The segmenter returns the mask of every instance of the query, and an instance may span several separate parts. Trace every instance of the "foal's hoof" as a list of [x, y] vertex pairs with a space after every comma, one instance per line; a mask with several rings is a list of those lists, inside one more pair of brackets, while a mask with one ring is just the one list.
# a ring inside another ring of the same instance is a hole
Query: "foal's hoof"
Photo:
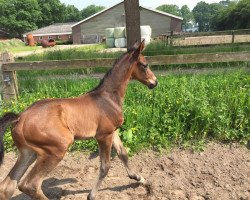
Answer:
[[95, 199], [91, 194], [90, 192], [87, 197], [87, 200], [94, 200]]
[[143, 184], [147, 183], [146, 182], [146, 180], [141, 176], [139, 181], [138, 182], [138, 183]]

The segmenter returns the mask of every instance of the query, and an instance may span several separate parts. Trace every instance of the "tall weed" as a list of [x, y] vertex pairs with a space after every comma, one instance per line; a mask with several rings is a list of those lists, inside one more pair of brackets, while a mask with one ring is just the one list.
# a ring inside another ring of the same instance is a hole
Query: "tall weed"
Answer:
[[[158, 76], [159, 84], [154, 90], [150, 90], [139, 83], [135, 82], [130, 83], [127, 92], [124, 104], [124, 112], [125, 120], [124, 124], [120, 130], [120, 134], [125, 144], [132, 153], [137, 151], [142, 148], [162, 149], [172, 145], [182, 145], [187, 142], [208, 140], [210, 139], [225, 142], [240, 141], [245, 141], [250, 138], [249, 120], [250, 106], [249, 96], [250, 92], [250, 75], [242, 70], [237, 70], [229, 73], [218, 71], [208, 74], [170, 74], [166, 76]], [[0, 115], [8, 111], [21, 112], [31, 104], [39, 99], [48, 98], [55, 98], [72, 97], [80, 95], [90, 90], [98, 84], [98, 80], [94, 79], [80, 79], [76, 76], [75, 78], [45, 79], [36, 79], [33, 77], [20, 79], [20, 86], [21, 90], [20, 97], [17, 101], [7, 102], [3, 103], [0, 108]], [[94, 150], [98, 147], [94, 141], [83, 142], [79, 141], [73, 145], [72, 149], [85, 149]], [[11, 137], [9, 135], [4, 139], [9, 150], [11, 147]]]

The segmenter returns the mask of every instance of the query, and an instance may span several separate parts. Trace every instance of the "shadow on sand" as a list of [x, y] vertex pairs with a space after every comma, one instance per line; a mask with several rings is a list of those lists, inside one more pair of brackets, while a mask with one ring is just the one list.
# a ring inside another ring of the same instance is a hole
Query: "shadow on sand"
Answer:
[[[70, 195], [83, 194], [87, 194], [91, 191], [89, 190], [64, 190], [59, 186], [62, 185], [76, 183], [77, 183], [77, 180], [73, 178], [63, 179], [49, 178], [45, 180], [44, 180], [42, 185], [42, 189], [45, 195], [50, 199], [62, 199], [60, 198]], [[128, 185], [127, 185], [112, 187], [111, 187], [100, 189], [100, 191], [110, 190], [111, 191], [118, 191], [120, 192], [129, 188], [134, 188], [132, 189], [139, 187], [140, 184], [138, 183], [132, 183]], [[10, 199], [13, 200], [32, 200], [28, 196], [22, 193]]]

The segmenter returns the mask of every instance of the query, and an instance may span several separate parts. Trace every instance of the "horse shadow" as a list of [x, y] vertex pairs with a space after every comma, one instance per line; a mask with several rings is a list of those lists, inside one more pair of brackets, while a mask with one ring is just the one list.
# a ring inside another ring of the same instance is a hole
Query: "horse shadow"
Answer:
[[[57, 200], [55, 199], [60, 199], [63, 197], [71, 195], [82, 194], [87, 194], [92, 190], [72, 190], [64, 189], [64, 190], [59, 186], [66, 184], [78, 183], [76, 182], [78, 181], [74, 178], [59, 179], [55, 178], [49, 178], [45, 180], [44, 180], [42, 185], [42, 189], [47, 198]], [[121, 192], [130, 188], [132, 188], [134, 189], [140, 186], [140, 184], [138, 183], [131, 183], [131, 184], [113, 187], [109, 187], [98, 190], [100, 191], [104, 191], [108, 190], [112, 191]], [[22, 193], [10, 199], [13, 200], [33, 200], [26, 195], [26, 194]]]

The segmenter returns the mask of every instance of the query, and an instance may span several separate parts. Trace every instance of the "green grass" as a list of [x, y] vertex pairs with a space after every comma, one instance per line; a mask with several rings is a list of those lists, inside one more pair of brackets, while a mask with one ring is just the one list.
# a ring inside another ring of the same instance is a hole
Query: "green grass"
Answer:
[[36, 49], [41, 48], [36, 46], [30, 47], [31, 46], [26, 46], [25, 43], [20, 40], [16, 39], [12, 39], [10, 40], [6, 40], [0, 41], [0, 52], [5, 51], [10, 51], [14, 53], [18, 53], [22, 52], [31, 51], [38, 50]]
[[40, 49], [40, 47], [36, 46], [22, 46], [18, 47], [13, 47], [6, 50], [13, 52], [11, 53], [18, 53], [25, 52], [34, 51]]
[[226, 52], [233, 52], [246, 51], [250, 51], [250, 45], [249, 43], [245, 44], [229, 44], [213, 45], [200, 47], [192, 46], [181, 47], [175, 46], [167, 45], [160, 41], [154, 41], [147, 46], [144, 52], [144, 55], [150, 56], [159, 55], [170, 55], [187, 54], [206, 53]]
[[[53, 51], [36, 54], [24, 57], [19, 61], [32, 61], [55, 60], [64, 60], [77, 59], [112, 58], [118, 58], [124, 52], [105, 52], [105, 45], [100, 44], [98, 45], [86, 46], [78, 48], [67, 49], [61, 50], [56, 49]], [[250, 51], [250, 44], [226, 44], [213, 46], [195, 47], [173, 47], [165, 44], [161, 42], [153, 42], [147, 46], [143, 53], [145, 56], [164, 55], [187, 54], [204, 53], [227, 52]], [[213, 68], [224, 67], [222, 68], [229, 67], [239, 66], [243, 64], [245, 65], [248, 63], [237, 62], [233, 63], [228, 63], [192, 64], [175, 65], [161, 66], [155, 66], [152, 68], [162, 69], [164, 70], [169, 69], [196, 68], [211, 67]], [[95, 69], [94, 68], [90, 69], [79, 69], [72, 71], [53, 70], [53, 74], [58, 74], [65, 75], [74, 73], [87, 74], [95, 72], [102, 72], [103, 70], [99, 68]], [[38, 72], [26, 72], [26, 74], [31, 75]], [[39, 73], [44, 75], [48, 75], [48, 72], [39, 72]]]
[[102, 58], [116, 58], [118, 57], [123, 53], [119, 52], [110, 53], [108, 52], [104, 52], [102, 51], [106, 49], [105, 45], [101, 44], [97, 45], [93, 45], [67, 49], [56, 49], [52, 51], [35, 54], [24, 57], [19, 61], [34, 61], [53, 60], [64, 60], [79, 59], [83, 59]]
[[[158, 150], [175, 145], [180, 145], [187, 146], [193, 142], [200, 144], [207, 140], [214, 140], [224, 142], [230, 142], [234, 141], [243, 142], [250, 138], [249, 120], [250, 118], [250, 102], [249, 98], [250, 90], [250, 77], [248, 73], [238, 70], [228, 73], [214, 70], [214, 73], [206, 74], [170, 74], [167, 76], [158, 76], [159, 84], [154, 90], [150, 90], [136, 81], [129, 84], [124, 105], [124, 110], [125, 122], [120, 131], [122, 139], [132, 154], [143, 148], [152, 148]], [[54, 79], [53, 75], [45, 79], [41, 78], [36, 78], [36, 75], [28, 77], [23, 77], [19, 74], [20, 94], [18, 101], [7, 102], [0, 105], [0, 115], [8, 111], [21, 112], [31, 104], [36, 101], [43, 98], [72, 97], [77, 96], [90, 90], [98, 84], [98, 80], [94, 79], [79, 79], [78, 75], [70, 79], [66, 78]], [[78, 141], [72, 146], [71, 150], [96, 150], [97, 146], [93, 140], [88, 141]], [[12, 143], [10, 135], [8, 133], [4, 140], [8, 150], [12, 149]]]
[[[30, 55], [22, 58], [22, 59], [16, 61], [32, 61], [55, 60], [64, 60], [79, 59], [112, 58], [117, 58], [121, 56], [124, 52], [108, 52], [104, 51], [106, 47], [103, 43], [98, 45], [93, 45], [61, 50], [60, 49], [56, 49], [52, 51], [43, 53]], [[144, 55], [149, 56], [164, 54], [170, 55], [177, 54], [205, 53], [220, 52], [229, 52], [246, 51], [250, 50], [250, 44], [231, 44], [211, 46], [199, 47], [175, 47], [167, 46], [161, 42], [153, 42], [147, 46], [143, 53]], [[83, 74], [98, 73], [103, 72], [103, 68], [89, 68], [87, 69], [63, 70], [39, 71], [31, 71], [19, 72], [23, 76], [31, 76], [37, 74], [41, 76], [54, 75], [62, 75]], [[153, 66], [152, 68], [160, 70], [173, 69], [178, 69], [201, 68], [208, 67], [215, 68], [238, 67], [243, 65], [247, 65], [247, 63], [237, 62], [232, 63], [228, 63], [190, 64], [175, 65], [159, 66]]]
[[[247, 72], [239, 70], [234, 70], [229, 73], [215, 70], [218, 67], [233, 67], [238, 68], [245, 67], [246, 63], [230, 63], [220, 64], [176, 65], [160, 67], [155, 65], [154, 69], [179, 68], [192, 68], [209, 67], [215, 68], [214, 73], [204, 74], [171, 74], [159, 77], [159, 85], [155, 90], [150, 90], [138, 83], [132, 82], [129, 86], [126, 97], [124, 107], [125, 122], [120, 131], [122, 139], [132, 154], [143, 148], [151, 148], [159, 150], [174, 145], [190, 146], [190, 144], [196, 143], [198, 147], [207, 140], [215, 140], [225, 142], [230, 142], [234, 141], [243, 142], [250, 138], [249, 121], [250, 106], [249, 97], [250, 76]], [[98, 80], [89, 78], [82, 78], [78, 75], [89, 74], [96, 72], [105, 72], [102, 67], [97, 69], [54, 70], [46, 71], [30, 71], [18, 72], [18, 77], [20, 93], [20, 98], [16, 101], [2, 103], [0, 107], [0, 115], [8, 111], [21, 112], [35, 101], [45, 98], [51, 98], [72, 97], [77, 96], [90, 90], [98, 84]], [[105, 45], [96, 45], [71, 49], [53, 51], [29, 56], [22, 59], [24, 61], [53, 60], [85, 59], [98, 58], [117, 58], [122, 54], [121, 52], [109, 53], [103, 53]], [[249, 51], [250, 47], [248, 44], [244, 45], [228, 45], [210, 46], [201, 48], [193, 47], [174, 47], [166, 46], [162, 43], [151, 43], [144, 52], [144, 55], [175, 54], [220, 52], [243, 51]], [[96, 150], [97, 146], [93, 140], [88, 141], [78, 141], [72, 146], [71, 150]], [[12, 140], [9, 132], [5, 137], [5, 142], [8, 151], [12, 149]]]

